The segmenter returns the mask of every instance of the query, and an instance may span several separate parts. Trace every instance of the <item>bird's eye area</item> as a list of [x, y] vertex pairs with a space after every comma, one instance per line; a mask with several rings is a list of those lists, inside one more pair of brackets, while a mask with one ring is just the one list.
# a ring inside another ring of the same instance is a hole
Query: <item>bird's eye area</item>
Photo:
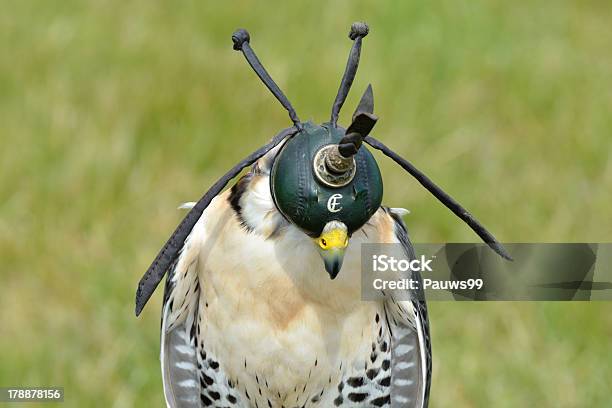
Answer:
[[314, 241], [319, 248], [326, 251], [331, 250], [340, 250], [346, 248], [348, 244], [348, 237], [346, 231], [337, 228], [332, 230], [323, 232], [319, 237], [314, 240]]

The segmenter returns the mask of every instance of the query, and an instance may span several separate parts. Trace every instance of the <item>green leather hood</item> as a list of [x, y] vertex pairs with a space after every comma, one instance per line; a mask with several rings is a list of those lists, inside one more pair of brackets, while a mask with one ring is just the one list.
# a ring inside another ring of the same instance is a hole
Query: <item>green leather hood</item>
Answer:
[[354, 157], [356, 168], [355, 176], [348, 184], [341, 187], [333, 187], [326, 185], [316, 177], [313, 167], [313, 160], [318, 151], [326, 145], [337, 144], [345, 134], [344, 129], [332, 127], [329, 123], [317, 125], [307, 121], [301, 130], [288, 140], [277, 155], [272, 168], [270, 180], [272, 195], [279, 211], [291, 222], [313, 237], [319, 237], [326, 223], [333, 220], [340, 221], [347, 225], [349, 235], [364, 225], [380, 206], [383, 193], [383, 186], [380, 171], [374, 158], [365, 146], [362, 146]]

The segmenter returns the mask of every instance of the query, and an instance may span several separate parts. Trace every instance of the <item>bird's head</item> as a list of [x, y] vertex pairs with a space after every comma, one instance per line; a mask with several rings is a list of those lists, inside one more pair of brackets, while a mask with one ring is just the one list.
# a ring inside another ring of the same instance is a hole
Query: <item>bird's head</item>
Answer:
[[378, 119], [373, 112], [373, 98], [372, 87], [368, 86], [352, 118], [351, 124], [345, 129], [337, 125], [339, 112], [346, 99], [357, 70], [363, 38], [368, 34], [370, 28], [364, 23], [357, 22], [351, 26], [349, 37], [353, 42], [344, 74], [332, 108], [330, 121], [320, 124], [310, 122], [302, 123], [288, 100], [263, 67], [250, 46], [250, 35], [244, 30], [238, 30], [233, 34], [234, 49], [241, 51], [259, 77], [287, 110], [294, 124], [294, 130], [275, 155], [270, 173], [270, 191], [276, 207], [284, 218], [314, 240], [316, 247], [324, 260], [325, 268], [333, 280], [339, 273], [350, 235], [364, 225], [380, 207], [383, 191], [381, 174], [374, 157], [363, 144]]
[[[382, 200], [383, 186], [381, 174], [373, 155], [360, 143], [356, 147], [351, 141], [345, 142], [348, 134], [360, 141], [367, 131], [352, 125], [346, 130], [327, 122], [321, 125], [308, 122], [303, 124], [303, 129], [286, 142], [276, 156], [270, 174], [270, 189], [277, 209], [290, 222], [314, 240], [315, 246], [323, 259], [326, 270], [333, 280], [341, 269], [345, 249], [351, 234], [361, 228], [379, 208]], [[372, 127], [375, 121], [370, 113], [361, 113], [354, 119], [353, 124], [368, 121]], [[345, 156], [341, 155], [343, 146], [350, 150]], [[367, 94], [372, 95], [369, 87]]]

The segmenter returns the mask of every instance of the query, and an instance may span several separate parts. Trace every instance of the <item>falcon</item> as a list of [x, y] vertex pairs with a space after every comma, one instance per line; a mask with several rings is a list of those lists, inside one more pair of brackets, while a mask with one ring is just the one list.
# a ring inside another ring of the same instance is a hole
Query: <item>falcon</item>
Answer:
[[[403, 218], [407, 210], [382, 206], [382, 179], [376, 161], [363, 142], [393, 159], [462, 219], [496, 251], [507, 258], [504, 248], [464, 209], [411, 164], [368, 134], [378, 119], [373, 113], [372, 87], [367, 88], [347, 129], [337, 126], [338, 115], [355, 76], [363, 38], [370, 31], [365, 23], [354, 23], [348, 36], [354, 41], [329, 122], [320, 125], [300, 122], [289, 101], [270, 77], [249, 45], [250, 35], [241, 29], [232, 36], [235, 49], [241, 51], [262, 81], [287, 110], [294, 125], [280, 132], [270, 143], [253, 153], [222, 177], [198, 202], [185, 204], [190, 210], [139, 283], [136, 301], [137, 316], [163, 277], [167, 274], [162, 311], [161, 334], [161, 363], [165, 400], [168, 407], [423, 407], [428, 405], [432, 368], [430, 333], [427, 309], [422, 293], [410, 293], [409, 300], [397, 299], [392, 292], [382, 292], [378, 300], [362, 301], [361, 248], [363, 244], [395, 244], [401, 246], [407, 260], [416, 258]], [[251, 166], [229, 190], [222, 191], [229, 181]]]

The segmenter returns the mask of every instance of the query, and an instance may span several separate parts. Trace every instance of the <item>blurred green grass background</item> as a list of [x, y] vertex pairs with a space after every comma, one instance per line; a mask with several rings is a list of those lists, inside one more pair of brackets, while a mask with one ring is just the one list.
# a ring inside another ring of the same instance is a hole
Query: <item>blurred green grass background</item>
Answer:
[[[385, 2], [363, 1], [262, 2], [42, 1], [3, 2], [0, 17], [0, 275], [0, 385], [64, 385], [66, 406], [161, 406], [163, 401], [158, 359], [160, 290], [138, 320], [133, 313], [135, 284], [183, 215], [175, 206], [198, 198], [226, 169], [290, 123], [286, 115], [231, 46], [230, 35], [238, 26], [250, 29], [254, 49], [292, 101], [303, 120], [327, 121], [349, 49], [348, 28], [354, 20], [366, 20], [372, 29], [364, 44], [360, 69], [340, 121], [346, 124], [367, 82], [373, 84], [379, 121], [375, 135], [410, 159], [476, 215], [503, 241], [610, 241], [611, 235], [612, 164], [610, 139], [612, 131], [612, 11], [607, 1], [437, 1]], [[430, 304], [434, 357], [431, 407], [601, 407], [610, 405], [612, 309], [608, 303], [435, 303]], [[379, 159], [386, 182], [385, 204], [409, 208], [408, 225], [416, 242], [477, 241], [472, 232], [385, 158]]]

